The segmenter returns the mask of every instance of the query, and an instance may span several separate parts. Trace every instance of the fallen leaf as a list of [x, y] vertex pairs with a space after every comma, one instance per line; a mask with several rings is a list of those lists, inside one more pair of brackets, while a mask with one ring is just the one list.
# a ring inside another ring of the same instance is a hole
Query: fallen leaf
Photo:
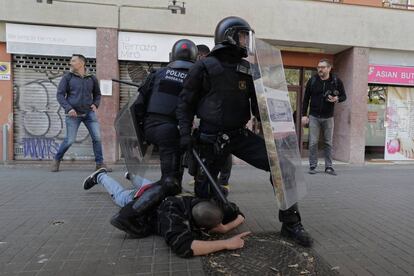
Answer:
[[300, 266], [298, 264], [294, 264], [292, 265], [288, 265], [289, 268], [297, 268]]
[[338, 266], [334, 266], [336, 267], [332, 267], [331, 270], [339, 270], [341, 268]]
[[282, 240], [280, 242], [285, 245], [293, 246], [293, 244]]
[[309, 254], [305, 252], [302, 253], [304, 257], [307, 257]]
[[311, 273], [309, 271], [305, 270], [300, 272], [301, 275], [307, 274]]
[[276, 272], [279, 272], [278, 269], [274, 268], [275, 267], [270, 267], [270, 269]]
[[238, 257], [242, 256], [239, 254], [231, 254], [231, 256]]
[[46, 258], [39, 260], [38, 263], [42, 264], [48, 261], [48, 259]]

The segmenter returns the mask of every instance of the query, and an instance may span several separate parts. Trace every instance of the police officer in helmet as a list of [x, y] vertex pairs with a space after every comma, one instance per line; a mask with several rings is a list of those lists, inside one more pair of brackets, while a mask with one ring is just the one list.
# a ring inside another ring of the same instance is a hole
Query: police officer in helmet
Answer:
[[[223, 19], [218, 24], [215, 31], [215, 46], [206, 59], [197, 61], [190, 70], [181, 93], [177, 110], [177, 115], [181, 137], [180, 142], [182, 148], [191, 149], [196, 138], [198, 142], [198, 149], [201, 156], [205, 159], [210, 172], [215, 178], [230, 153], [259, 169], [270, 171], [264, 139], [246, 128], [246, 123], [251, 119], [251, 112], [256, 118], [260, 119], [252, 76], [251, 76], [249, 63], [243, 58], [248, 56], [248, 51], [251, 44], [253, 30], [243, 18], [232, 16]], [[313, 240], [302, 225], [297, 203], [287, 210], [279, 210], [279, 219], [282, 223], [282, 235], [292, 238], [298, 243], [304, 246], [310, 246]], [[214, 197], [214, 192], [210, 187], [208, 179], [204, 174], [196, 178], [195, 193], [197, 197], [205, 198]], [[199, 134], [195, 138], [190, 134], [194, 115], [200, 118]]]
[[184, 80], [187, 76], [189, 68], [193, 65], [197, 57], [197, 47], [191, 40], [185, 39], [181, 39], [174, 44], [170, 55], [170, 63], [165, 67], [159, 69], [151, 73], [139, 89], [139, 94], [134, 107], [137, 120], [143, 127], [147, 142], [158, 146], [159, 150], [161, 170], [161, 179], [155, 183], [144, 193], [145, 199], [138, 202], [133, 201], [122, 208], [120, 212], [121, 216], [116, 216], [114, 221], [110, 221], [114, 226], [120, 228], [119, 226], [126, 228], [130, 227], [130, 219], [145, 213], [147, 209], [156, 207], [166, 196], [173, 196], [181, 192], [181, 184], [183, 172], [181, 168], [180, 159], [181, 152], [180, 147], [180, 135], [177, 127], [178, 123], [176, 116], [176, 109], [178, 101], [178, 95], [182, 89]]

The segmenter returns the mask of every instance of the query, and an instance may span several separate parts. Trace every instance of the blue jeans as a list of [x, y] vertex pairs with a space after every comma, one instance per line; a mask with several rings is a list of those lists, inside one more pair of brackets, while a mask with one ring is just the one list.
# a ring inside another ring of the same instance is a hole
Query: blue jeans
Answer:
[[332, 167], [332, 146], [334, 123], [334, 117], [328, 118], [320, 118], [312, 116], [309, 116], [310, 121], [309, 122], [309, 162], [311, 168], [316, 168], [318, 164], [318, 149], [319, 135], [322, 128], [324, 146], [325, 164], [325, 168]]
[[[131, 189], [126, 189], [120, 185], [120, 183], [106, 174], [107, 173], [102, 173], [98, 175], [97, 180], [99, 184], [103, 185], [110, 195], [115, 204], [121, 207], [123, 207], [134, 199], [134, 196], [139, 188], [153, 182], [149, 180], [142, 177], [142, 186]], [[139, 176], [134, 176], [137, 177]]]
[[96, 164], [103, 164], [103, 156], [101, 139], [99, 123], [96, 116], [95, 112], [91, 111], [84, 116], [73, 117], [66, 116], [66, 136], [63, 142], [60, 146], [54, 158], [56, 160], [60, 161], [63, 157], [65, 153], [75, 141], [80, 123], [83, 122], [92, 138], [93, 148], [95, 159]]

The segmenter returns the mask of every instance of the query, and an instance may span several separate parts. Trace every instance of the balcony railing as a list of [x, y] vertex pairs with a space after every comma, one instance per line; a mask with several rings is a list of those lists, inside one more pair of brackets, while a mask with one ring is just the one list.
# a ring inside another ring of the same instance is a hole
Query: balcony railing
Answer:
[[[383, 0], [382, 3], [382, 7], [386, 8], [403, 9], [410, 10], [414, 10], [414, 0], [398, 1], [398, 2], [394, 0]], [[347, 1], [341, 0], [312, 0], [315, 1], [323, 2], [340, 3], [347, 3]], [[380, 3], [379, 1], [378, 6], [381, 7], [381, 2]], [[360, 4], [363, 5], [363, 3]], [[404, 2], [406, 3], [401, 3]], [[357, 5], [359, 4], [354, 4]]]

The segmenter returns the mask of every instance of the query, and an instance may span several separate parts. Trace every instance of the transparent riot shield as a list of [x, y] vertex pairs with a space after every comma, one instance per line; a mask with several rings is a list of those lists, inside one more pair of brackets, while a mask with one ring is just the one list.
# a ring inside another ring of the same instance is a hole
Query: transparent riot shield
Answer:
[[269, 160], [273, 185], [276, 198], [280, 209], [285, 210], [300, 200], [306, 193], [306, 186], [302, 169], [299, 149], [288, 91], [280, 51], [271, 45], [259, 39], [254, 39], [255, 44], [251, 55], [249, 59], [251, 66], [259, 109], [264, 137]]
[[115, 120], [115, 127], [118, 141], [120, 145], [121, 152], [124, 158], [129, 175], [130, 180], [135, 187], [141, 187], [144, 176], [145, 178], [146, 167], [144, 164], [148, 161], [152, 153], [152, 145], [148, 145], [145, 141], [143, 131], [136, 120], [134, 109], [135, 101], [138, 96], [131, 98], [127, 104], [119, 111]]

